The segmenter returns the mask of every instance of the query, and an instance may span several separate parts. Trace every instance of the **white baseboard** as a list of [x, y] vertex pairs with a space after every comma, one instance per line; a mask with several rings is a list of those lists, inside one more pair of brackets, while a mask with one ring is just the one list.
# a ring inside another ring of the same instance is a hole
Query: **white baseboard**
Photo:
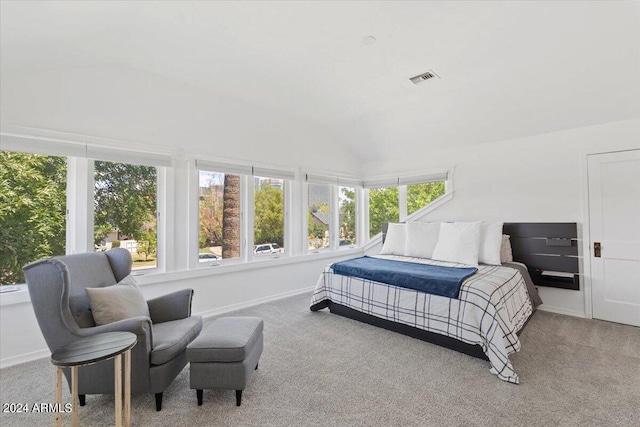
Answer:
[[201, 315], [204, 318], [210, 317], [250, 307], [264, 303], [273, 301], [305, 293], [310, 293], [316, 287], [314, 286], [304, 288], [286, 292], [240, 303], [226, 306], [193, 314]]
[[52, 354], [48, 349], [44, 349], [33, 352], [10, 357], [5, 358], [0, 360], [0, 369], [24, 363], [43, 358], [48, 357]]
[[[193, 313], [200, 315], [204, 318], [210, 317], [261, 304], [305, 293], [310, 293], [316, 287], [314, 286], [299, 289], [244, 302], [198, 313]], [[52, 353], [47, 349], [37, 351], [1, 359], [0, 360], [0, 369], [20, 364], [47, 357]]]
[[587, 318], [587, 317], [584, 312], [571, 310], [550, 306], [544, 304], [539, 306], [538, 307], [539, 310], [544, 311], [560, 314], [576, 317], [583, 318]]

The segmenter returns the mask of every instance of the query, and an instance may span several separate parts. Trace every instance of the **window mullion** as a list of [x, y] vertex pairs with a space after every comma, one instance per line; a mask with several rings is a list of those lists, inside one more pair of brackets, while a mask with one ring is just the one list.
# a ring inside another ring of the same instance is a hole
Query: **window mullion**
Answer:
[[174, 246], [167, 243], [173, 240], [173, 235], [169, 236], [169, 224], [173, 222], [173, 217], [169, 212], [168, 205], [174, 206], [173, 200], [169, 200], [169, 195], [172, 194], [173, 173], [166, 168], [158, 168], [156, 188], [156, 197], [157, 203], [156, 220], [157, 225], [156, 230], [157, 234], [156, 241], [156, 257], [158, 271], [163, 272], [170, 268], [168, 260], [173, 259], [173, 254], [167, 249]]
[[302, 196], [299, 204], [302, 215], [301, 228], [300, 226], [301, 232], [302, 250], [302, 254], [306, 254], [310, 253], [309, 248], [309, 185], [311, 184], [305, 183], [302, 187]]
[[408, 208], [407, 193], [407, 184], [398, 186], [399, 217], [399, 221], [402, 222], [406, 221]]
[[85, 158], [74, 157], [70, 157], [66, 160], [68, 165], [67, 174], [67, 230], [66, 237], [67, 241], [66, 250], [66, 254], [93, 252], [93, 205], [94, 167], [93, 162]]
[[371, 238], [369, 228], [370, 217], [369, 212], [369, 189], [363, 189], [359, 191], [361, 195], [360, 199], [361, 213], [357, 216], [360, 224], [360, 233], [358, 233], [358, 236], [362, 236], [362, 243], [368, 242]]
[[339, 197], [338, 193], [339, 191], [337, 185], [330, 185], [330, 205], [329, 209], [330, 213], [330, 244], [329, 246], [330, 250], [335, 250], [339, 249], [340, 242], [340, 232], [339, 209]]
[[245, 213], [242, 224], [245, 231], [243, 240], [245, 251], [245, 262], [251, 262], [254, 257], [253, 249], [254, 245], [255, 200], [254, 189], [254, 182], [253, 177], [243, 176], [242, 180], [244, 183], [244, 198], [246, 205]]
[[300, 248], [298, 244], [294, 240], [292, 231], [293, 231], [292, 223], [293, 223], [292, 213], [293, 203], [294, 181], [288, 180], [283, 180], [284, 196], [284, 228], [285, 256], [291, 256], [299, 254]]

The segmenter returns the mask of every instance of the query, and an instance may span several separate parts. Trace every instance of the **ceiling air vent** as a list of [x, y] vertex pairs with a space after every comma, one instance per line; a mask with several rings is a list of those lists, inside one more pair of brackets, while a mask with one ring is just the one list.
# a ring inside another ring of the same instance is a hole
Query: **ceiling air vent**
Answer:
[[427, 80], [434, 78], [440, 78], [436, 73], [431, 70], [430, 70], [426, 72], [411, 78], [410, 77], [411, 82], [412, 82], [417, 85]]

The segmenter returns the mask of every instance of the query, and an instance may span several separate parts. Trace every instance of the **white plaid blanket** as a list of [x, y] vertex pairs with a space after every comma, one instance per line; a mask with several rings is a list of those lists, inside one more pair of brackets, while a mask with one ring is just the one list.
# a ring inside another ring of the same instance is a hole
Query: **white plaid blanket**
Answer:
[[[508, 267], [480, 265], [478, 272], [463, 282], [458, 299], [452, 299], [364, 279], [337, 275], [328, 265], [318, 280], [311, 302], [311, 306], [326, 300], [381, 318], [454, 338], [469, 344], [479, 344], [489, 359], [492, 373], [504, 381], [519, 384], [519, 377], [514, 371], [508, 356], [520, 350], [521, 345], [517, 333], [534, 311], [522, 275], [516, 270]], [[377, 257], [382, 258], [428, 264], [459, 267], [464, 265], [425, 259], [390, 255]]]

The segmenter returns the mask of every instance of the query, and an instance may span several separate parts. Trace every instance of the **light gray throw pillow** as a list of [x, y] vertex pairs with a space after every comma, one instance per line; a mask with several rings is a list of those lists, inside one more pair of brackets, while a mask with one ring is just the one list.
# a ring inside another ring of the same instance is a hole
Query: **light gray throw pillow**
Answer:
[[150, 317], [147, 303], [140, 291], [134, 278], [130, 275], [115, 285], [102, 288], [86, 288], [93, 317], [95, 321], [96, 325], [102, 325], [134, 317], [143, 316]]
[[513, 262], [513, 257], [512, 248], [509, 235], [504, 235], [503, 233], [502, 238], [502, 242], [501, 246], [500, 255], [501, 263], [509, 262]]

